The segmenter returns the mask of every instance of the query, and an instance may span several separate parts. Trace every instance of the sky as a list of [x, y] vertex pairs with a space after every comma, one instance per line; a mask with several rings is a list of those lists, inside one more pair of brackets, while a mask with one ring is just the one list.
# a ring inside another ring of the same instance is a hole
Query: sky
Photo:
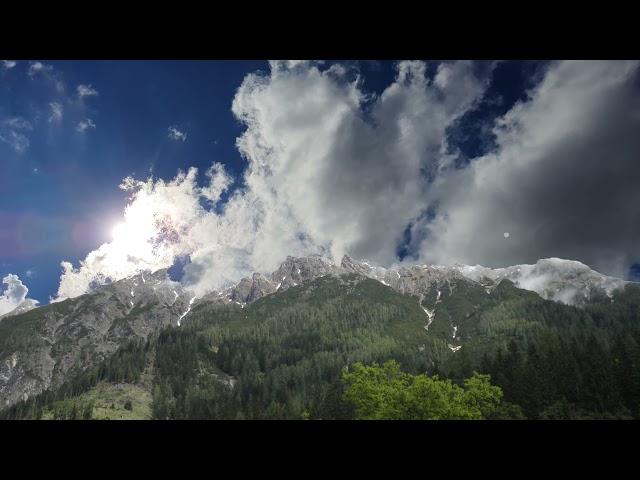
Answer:
[[388, 266], [399, 263], [472, 264], [499, 267], [557, 257], [578, 260], [603, 273], [627, 279], [640, 279], [640, 79], [637, 62], [609, 61], [73, 61], [3, 60], [0, 69], [0, 315], [29, 297], [44, 303], [73, 297], [146, 269], [170, 268], [173, 275], [198, 296], [255, 272], [271, 272], [289, 255], [321, 254], [339, 260], [346, 253]]

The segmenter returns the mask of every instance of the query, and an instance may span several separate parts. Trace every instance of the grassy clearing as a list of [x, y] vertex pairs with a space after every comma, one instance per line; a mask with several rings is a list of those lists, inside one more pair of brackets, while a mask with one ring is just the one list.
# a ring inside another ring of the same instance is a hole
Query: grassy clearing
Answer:
[[[99, 420], [142, 420], [151, 419], [152, 415], [151, 405], [152, 403], [152, 397], [150, 393], [141, 386], [121, 383], [117, 384], [102, 382], [83, 394], [73, 399], [80, 404], [85, 404], [92, 401], [94, 405], [92, 419]], [[48, 410], [43, 415], [43, 419], [53, 419], [53, 410]]]

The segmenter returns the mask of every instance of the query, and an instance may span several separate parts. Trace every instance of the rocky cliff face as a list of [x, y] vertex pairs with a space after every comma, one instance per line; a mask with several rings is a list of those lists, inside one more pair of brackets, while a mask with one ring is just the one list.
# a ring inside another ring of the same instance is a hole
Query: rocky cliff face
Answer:
[[149, 334], [169, 325], [175, 325], [182, 314], [188, 309], [190, 297], [179, 284], [168, 279], [164, 270], [153, 273], [146, 272], [106, 286], [93, 293], [31, 310], [23, 314], [4, 318], [0, 324], [0, 405], [8, 405], [61, 383], [76, 372], [99, 362], [111, 354], [121, 345], [129, 340], [146, 339]]
[[448, 267], [429, 265], [417, 265], [405, 267], [385, 268], [371, 265], [367, 262], [358, 262], [345, 255], [342, 261], [342, 267], [376, 279], [402, 293], [415, 294], [425, 294], [433, 288], [442, 288], [457, 281], [469, 280], [479, 284], [490, 290], [503, 280], [508, 279], [520, 288], [535, 292], [543, 298], [571, 305], [580, 305], [598, 296], [611, 297], [613, 291], [624, 287], [627, 282], [600, 274], [580, 262], [555, 258], [543, 259], [532, 265], [517, 265], [505, 268], [493, 269], [481, 266], [455, 265]]

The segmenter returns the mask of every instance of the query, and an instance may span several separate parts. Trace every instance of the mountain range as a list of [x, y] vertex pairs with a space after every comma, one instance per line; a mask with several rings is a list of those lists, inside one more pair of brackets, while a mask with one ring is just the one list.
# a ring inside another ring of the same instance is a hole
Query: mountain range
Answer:
[[[640, 290], [638, 284], [602, 275], [579, 262], [554, 258], [540, 260], [535, 264], [495, 269], [463, 265], [444, 266], [424, 265], [384, 267], [345, 255], [339, 264], [319, 256], [289, 257], [271, 274], [256, 273], [229, 287], [198, 298], [168, 275], [167, 270], [149, 271], [100, 287], [89, 294], [39, 307], [30, 299], [0, 318], [0, 410], [9, 418], [55, 417], [55, 407], [91, 398], [92, 417], [117, 418], [297, 418], [303, 413], [320, 418], [340, 417], [334, 390], [340, 369], [357, 361], [371, 362], [394, 358], [414, 372], [432, 372], [455, 379], [475, 369], [500, 368], [491, 363], [504, 352], [530, 348], [553, 334], [562, 342], [580, 342], [596, 332], [607, 345], [625, 328], [636, 328]], [[523, 407], [529, 417], [551, 407], [541, 400], [542, 406]]]

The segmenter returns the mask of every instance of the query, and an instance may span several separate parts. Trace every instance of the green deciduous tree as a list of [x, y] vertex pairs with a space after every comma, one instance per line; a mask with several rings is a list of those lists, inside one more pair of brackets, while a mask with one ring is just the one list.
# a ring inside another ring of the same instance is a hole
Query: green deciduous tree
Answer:
[[345, 385], [344, 400], [354, 406], [357, 418], [362, 419], [422, 420], [465, 419], [484, 419], [491, 415], [500, 405], [502, 392], [500, 388], [491, 384], [489, 376], [476, 373], [464, 381], [464, 386], [460, 386], [447, 379], [442, 379], [437, 376], [430, 377], [424, 374], [415, 376], [401, 371], [399, 362], [391, 360], [381, 365], [375, 363], [369, 366], [357, 363], [349, 369], [343, 369], [342, 380]]

